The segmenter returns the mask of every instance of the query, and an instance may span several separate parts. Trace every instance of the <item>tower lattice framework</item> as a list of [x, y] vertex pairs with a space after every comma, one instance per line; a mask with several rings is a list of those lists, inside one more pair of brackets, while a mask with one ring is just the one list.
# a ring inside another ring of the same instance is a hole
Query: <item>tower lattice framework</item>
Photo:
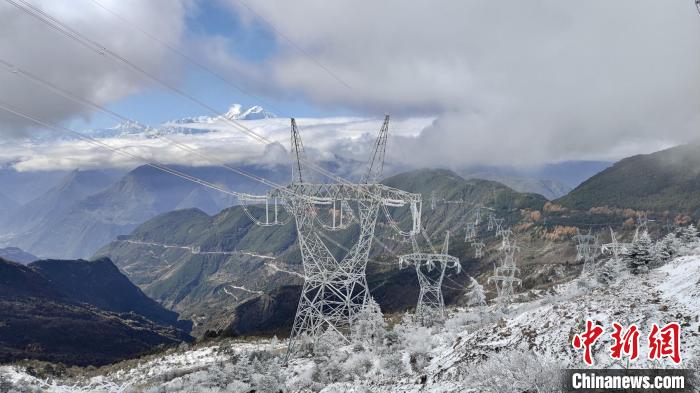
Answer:
[[497, 299], [500, 305], [504, 307], [511, 303], [515, 292], [514, 285], [521, 285], [522, 281], [515, 276], [521, 271], [516, 267], [515, 255], [520, 249], [517, 245], [516, 240], [509, 237], [513, 232], [509, 230], [503, 234], [502, 244], [499, 250], [501, 254], [501, 258], [500, 265], [494, 268], [494, 274], [488, 280], [489, 283], [494, 283], [497, 290]]
[[[414, 253], [400, 256], [399, 261], [401, 265], [410, 265], [415, 266], [418, 278], [420, 289], [419, 296], [416, 308], [416, 315], [418, 320], [421, 324], [426, 325], [436, 321], [441, 321], [445, 319], [444, 300], [442, 293], [442, 284], [446, 269], [451, 268], [455, 268], [458, 274], [461, 270], [461, 265], [458, 258], [449, 255], [449, 233], [448, 231], [440, 253], [435, 252], [433, 249], [431, 253], [421, 252], [414, 236], [412, 239]], [[430, 243], [426, 236], [426, 240]]]
[[600, 249], [598, 245], [598, 238], [590, 233], [586, 234], [578, 234], [573, 237], [577, 243], [576, 250], [577, 248], [577, 255], [576, 260], [578, 261], [582, 260], [584, 263], [582, 272], [590, 272], [594, 270], [594, 263]]
[[[366, 268], [379, 211], [382, 207], [390, 220], [387, 207], [410, 207], [411, 235], [420, 232], [421, 196], [377, 183], [383, 169], [388, 131], [389, 117], [386, 116], [369, 161], [367, 172], [360, 183], [339, 182], [335, 183], [323, 183], [311, 182], [306, 171], [309, 164], [294, 118], [292, 122], [291, 144], [293, 153], [292, 184], [272, 190], [266, 195], [269, 200], [281, 200], [286, 209], [295, 219], [298, 241], [304, 269], [304, 282], [290, 338], [287, 358], [294, 353], [299, 338], [305, 336], [314, 340], [328, 330], [333, 330], [346, 340], [354, 315], [363, 308], [370, 296], [366, 276]], [[356, 240], [343, 257], [338, 257], [332, 238], [334, 232], [345, 231], [353, 233], [358, 227]]]

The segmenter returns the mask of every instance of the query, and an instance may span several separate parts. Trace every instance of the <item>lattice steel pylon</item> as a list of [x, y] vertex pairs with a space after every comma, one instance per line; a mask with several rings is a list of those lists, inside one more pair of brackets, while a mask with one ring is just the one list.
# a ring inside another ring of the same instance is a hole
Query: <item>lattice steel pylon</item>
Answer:
[[611, 238], [611, 242], [601, 245], [601, 252], [605, 254], [612, 254], [614, 261], [619, 262], [621, 259], [621, 255], [626, 252], [629, 246], [627, 243], [622, 243], [618, 241], [615, 232], [610, 227]]
[[476, 227], [474, 223], [468, 223], [466, 224], [465, 233], [465, 242], [468, 242], [476, 238], [477, 234], [477, 232]]
[[434, 191], [431, 192], [430, 202], [430, 206], [431, 210], [435, 210], [437, 206], [438, 200], [437, 193]]
[[458, 274], [461, 270], [461, 265], [458, 258], [449, 255], [449, 232], [448, 230], [443, 244], [441, 252], [437, 253], [432, 247], [427, 236], [425, 237], [431, 249], [430, 253], [421, 252], [415, 237], [412, 237], [413, 249], [413, 253], [400, 256], [399, 261], [400, 265], [411, 265], [415, 266], [420, 287], [419, 297], [416, 308], [416, 315], [419, 322], [424, 325], [428, 325], [436, 321], [441, 321], [445, 319], [444, 302], [441, 288], [446, 269], [451, 268], [455, 268]]
[[511, 240], [509, 236], [504, 236], [500, 249], [501, 257], [500, 265], [494, 268], [494, 274], [487, 281], [496, 285], [497, 293], [497, 300], [502, 307], [506, 307], [511, 302], [514, 295], [514, 285], [521, 285], [522, 281], [515, 276], [520, 272], [516, 265], [515, 255], [520, 249], [517, 245], [515, 240]]
[[505, 221], [505, 219], [501, 218], [495, 218], [494, 221], [494, 227], [496, 232], [496, 236], [499, 237], [501, 236], [503, 229], [504, 231], [503, 225]]
[[490, 231], [494, 230], [496, 225], [496, 216], [492, 213], [491, 212], [488, 216], [487, 226], [487, 230]]
[[[337, 183], [310, 183], [305, 169], [309, 165], [295, 120], [291, 119], [292, 173], [292, 181], [290, 185], [271, 190], [267, 194], [267, 199], [283, 201], [283, 206], [295, 218], [297, 234], [304, 270], [304, 282], [289, 342], [287, 359], [294, 354], [299, 336], [307, 336], [314, 340], [330, 328], [347, 340], [352, 317], [363, 307], [370, 296], [366, 278], [366, 267], [379, 211], [382, 207], [395, 230], [400, 230], [391, 217], [388, 208], [410, 206], [411, 229], [401, 235], [415, 235], [420, 231], [421, 195], [407, 192], [378, 183], [382, 173], [388, 133], [389, 116], [386, 116], [369, 161], [367, 171], [360, 184], [341, 181]], [[338, 247], [328, 234], [346, 229], [357, 236], [352, 247], [344, 247], [348, 252], [341, 258], [337, 257]]]
[[475, 258], [479, 258], [483, 257], [484, 253], [483, 251], [485, 247], [484, 243], [480, 241], [476, 241], [471, 243], [471, 246], [474, 247], [475, 251]]
[[577, 251], [577, 255], [576, 260], [578, 261], [583, 260], [584, 262], [582, 273], [589, 272], [593, 270], [595, 258], [597, 257], [599, 249], [597, 237], [589, 233], [587, 234], [578, 234], [573, 237], [577, 243], [576, 247]]

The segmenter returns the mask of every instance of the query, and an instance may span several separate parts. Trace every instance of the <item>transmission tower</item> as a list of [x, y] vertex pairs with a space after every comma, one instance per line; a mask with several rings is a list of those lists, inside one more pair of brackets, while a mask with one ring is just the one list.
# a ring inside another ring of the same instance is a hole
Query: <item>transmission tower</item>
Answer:
[[492, 213], [491, 212], [488, 216], [487, 226], [487, 230], [490, 231], [494, 230], [496, 226], [496, 216]]
[[515, 240], [511, 241], [509, 237], [504, 237], [503, 242], [499, 250], [501, 255], [500, 265], [494, 268], [494, 274], [487, 281], [496, 285], [498, 300], [499, 304], [504, 307], [511, 303], [514, 293], [514, 285], [522, 285], [522, 281], [515, 276], [521, 271], [516, 267], [515, 255], [520, 249], [517, 245]]
[[476, 238], [477, 234], [476, 227], [474, 223], [467, 223], [466, 226], [465, 242], [468, 242]]
[[610, 227], [611, 238], [611, 242], [601, 245], [601, 252], [607, 254], [612, 254], [615, 261], [618, 262], [621, 260], [620, 255], [624, 253], [628, 248], [628, 244], [624, 243], [620, 243], [617, 239], [615, 232]]
[[485, 247], [485, 245], [482, 241], [471, 242], [471, 246], [474, 247], [475, 251], [475, 256], [476, 258], [480, 258], [483, 257], [483, 251]]
[[441, 288], [446, 269], [451, 268], [455, 268], [458, 274], [461, 270], [461, 265], [458, 258], [448, 255], [449, 243], [449, 230], [447, 233], [440, 253], [436, 253], [426, 235], [426, 238], [431, 249], [430, 253], [422, 253], [414, 236], [412, 239], [414, 253], [400, 256], [399, 261], [400, 265], [414, 265], [418, 276], [420, 291], [416, 309], [417, 317], [421, 324], [428, 325], [435, 321], [443, 321], [445, 316], [444, 305], [444, 301]]
[[475, 223], [474, 221], [475, 226], [478, 226], [480, 224], [481, 220], [481, 211], [480, 207], [478, 207], [476, 208], [476, 212]]
[[582, 272], [589, 272], [593, 270], [595, 258], [597, 257], [599, 249], [597, 237], [589, 233], [587, 234], [578, 234], [573, 236], [577, 243], [576, 247], [577, 251], [576, 261], [584, 261], [584, 264]]
[[[328, 330], [333, 330], [346, 340], [353, 315], [361, 310], [370, 296], [366, 278], [366, 267], [380, 208], [384, 209], [385, 215], [396, 231], [400, 230], [389, 214], [388, 207], [410, 207], [412, 226], [411, 230], [401, 235], [414, 235], [420, 231], [421, 196], [377, 183], [382, 173], [387, 140], [389, 116], [386, 116], [369, 161], [367, 172], [361, 183], [350, 183], [346, 181], [335, 183], [314, 183], [309, 180], [305, 167], [309, 165], [295, 120], [291, 119], [292, 181], [290, 185], [271, 190], [267, 195], [267, 200], [282, 200], [284, 208], [295, 218], [298, 239], [304, 270], [304, 282], [290, 338], [287, 357], [294, 354], [299, 336], [307, 336], [314, 340]], [[329, 234], [353, 227], [358, 229], [349, 231], [358, 236], [343, 258], [336, 257], [337, 244], [325, 243], [332, 240]]]
[[505, 220], [501, 218], [502, 219], [497, 219], [495, 220], [496, 226], [496, 231], [495, 236], [498, 237], [502, 237], [507, 234], [508, 228], [504, 228], [504, 224], [503, 226]]
[[430, 204], [431, 210], [435, 210], [437, 206], [438, 200], [436, 191], [432, 191], [431, 193]]

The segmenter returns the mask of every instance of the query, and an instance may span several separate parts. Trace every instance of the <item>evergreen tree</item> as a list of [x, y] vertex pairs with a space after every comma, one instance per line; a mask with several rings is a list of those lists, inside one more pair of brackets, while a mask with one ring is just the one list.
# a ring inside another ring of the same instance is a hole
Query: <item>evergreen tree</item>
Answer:
[[653, 243], [647, 231], [645, 229], [632, 244], [630, 248], [625, 255], [627, 264], [633, 274], [638, 274], [647, 272], [650, 266], [653, 265], [656, 260], [653, 250]]
[[685, 246], [689, 246], [698, 241], [698, 231], [694, 225], [690, 223], [690, 225], [682, 229], [680, 236], [681, 241]]
[[467, 297], [468, 305], [481, 307], [486, 306], [486, 298], [483, 286], [478, 283], [473, 277], [470, 277], [470, 282], [469, 291]]
[[661, 262], [666, 262], [670, 260], [675, 257], [678, 253], [678, 240], [673, 233], [669, 233], [657, 243], [656, 252], [657, 259]]

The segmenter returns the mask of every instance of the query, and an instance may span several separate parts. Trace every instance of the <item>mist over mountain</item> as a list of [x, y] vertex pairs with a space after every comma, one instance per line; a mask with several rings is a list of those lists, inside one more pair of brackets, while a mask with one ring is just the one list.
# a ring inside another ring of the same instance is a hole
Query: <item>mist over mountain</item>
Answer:
[[[20, 172], [14, 169], [2, 167], [0, 170], [0, 184], [2, 187], [2, 193], [18, 205], [25, 204], [35, 199], [60, 183], [62, 180], [70, 171], [49, 171], [36, 171]], [[2, 216], [0, 216], [0, 222], [2, 222]]]
[[12, 199], [1, 193], [0, 194], [0, 224], [18, 207], [18, 203]]
[[471, 166], [457, 171], [465, 178], [481, 178], [500, 182], [520, 192], [529, 192], [541, 194], [551, 200], [562, 197], [585, 180], [613, 164], [611, 162], [601, 161], [566, 161], [531, 168], [527, 167], [497, 166]]
[[[0, 244], [19, 247], [34, 254], [49, 257], [71, 258], [88, 257], [101, 246], [122, 234], [126, 234], [143, 222], [159, 214], [181, 208], [197, 207], [212, 215], [237, 202], [230, 196], [204, 187], [148, 166], [142, 166], [131, 171], [116, 181], [102, 171], [76, 171], [67, 176], [61, 184], [18, 210], [5, 225], [7, 235], [0, 239]], [[200, 167], [196, 168], [176, 168], [189, 174], [234, 190], [252, 192], [261, 191], [258, 183], [235, 174], [223, 168]], [[281, 172], [273, 167], [250, 166], [247, 170], [270, 179], [278, 180]]]
[[696, 197], [700, 191], [700, 144], [694, 143], [675, 147], [649, 154], [637, 155], [623, 159], [582, 183], [567, 195], [557, 200], [558, 204], [577, 209], [588, 209], [602, 206], [637, 209], [660, 213], [666, 211], [673, 213], [689, 214], [695, 217], [700, 216], [700, 200]]
[[4, 248], [0, 248], [0, 258], [4, 259], [8, 261], [14, 262], [25, 265], [38, 260], [39, 258], [16, 247], [8, 247]]

